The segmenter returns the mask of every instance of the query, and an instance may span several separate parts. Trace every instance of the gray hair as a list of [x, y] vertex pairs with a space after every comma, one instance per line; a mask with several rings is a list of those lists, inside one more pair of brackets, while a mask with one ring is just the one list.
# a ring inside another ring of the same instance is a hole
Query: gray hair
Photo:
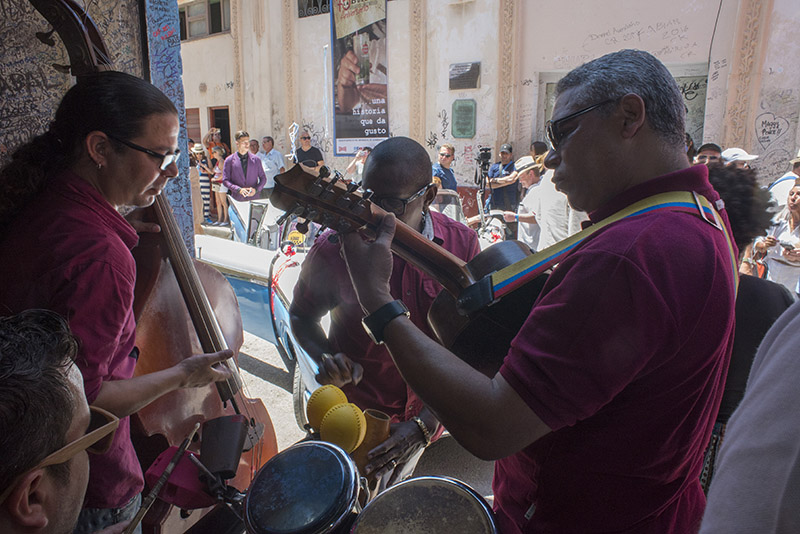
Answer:
[[644, 51], [627, 49], [611, 53], [577, 67], [558, 82], [556, 89], [556, 96], [575, 87], [575, 99], [584, 105], [589, 105], [609, 99], [618, 99], [631, 92], [639, 96], [644, 100], [648, 125], [663, 139], [670, 144], [683, 148], [685, 143], [685, 106], [677, 83], [664, 64], [652, 55]]

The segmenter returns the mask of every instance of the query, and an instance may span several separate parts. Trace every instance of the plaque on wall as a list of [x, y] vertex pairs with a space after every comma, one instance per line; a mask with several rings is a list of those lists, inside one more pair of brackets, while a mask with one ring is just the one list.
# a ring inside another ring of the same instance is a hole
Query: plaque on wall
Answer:
[[460, 99], [454, 101], [452, 105], [452, 122], [451, 133], [454, 138], [474, 138], [476, 130], [476, 101], [473, 99]]
[[449, 90], [476, 89], [480, 87], [480, 62], [473, 62], [471, 63], [461, 63], [451, 64], [449, 72]]

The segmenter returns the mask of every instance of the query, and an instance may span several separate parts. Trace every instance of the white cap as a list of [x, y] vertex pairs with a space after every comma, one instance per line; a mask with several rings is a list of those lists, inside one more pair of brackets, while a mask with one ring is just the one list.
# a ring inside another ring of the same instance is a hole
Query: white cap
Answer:
[[757, 159], [759, 155], [753, 155], [749, 154], [744, 150], [740, 148], [728, 148], [722, 152], [721, 157], [725, 163], [729, 163], [735, 161], [751, 161]]

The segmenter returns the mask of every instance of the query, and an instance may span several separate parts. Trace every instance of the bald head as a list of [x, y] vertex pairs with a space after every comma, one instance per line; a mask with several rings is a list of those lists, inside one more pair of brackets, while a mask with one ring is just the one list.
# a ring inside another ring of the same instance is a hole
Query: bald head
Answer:
[[364, 187], [379, 193], [385, 186], [390, 184], [392, 191], [401, 189], [413, 192], [430, 183], [432, 179], [432, 166], [430, 158], [426, 150], [418, 142], [406, 137], [392, 137], [376, 145], [370, 155], [366, 160], [363, 172]]

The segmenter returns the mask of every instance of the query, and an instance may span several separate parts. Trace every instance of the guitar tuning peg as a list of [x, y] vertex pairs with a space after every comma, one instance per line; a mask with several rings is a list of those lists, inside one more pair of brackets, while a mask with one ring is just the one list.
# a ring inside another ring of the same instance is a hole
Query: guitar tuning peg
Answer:
[[318, 210], [312, 207], [310, 207], [303, 215], [304, 219], [314, 220], [320, 212]]
[[330, 168], [326, 166], [322, 165], [324, 166], [320, 167], [319, 174], [318, 173], [319, 178], [326, 178], [330, 176]]
[[295, 229], [302, 234], [306, 234], [307, 233], [309, 229], [309, 225], [308, 220], [304, 220], [302, 221], [297, 223]]
[[340, 233], [345, 233], [349, 232], [352, 228], [352, 224], [348, 221], [342, 218], [340, 218], [340, 219], [337, 225], [336, 224], [337, 231], [342, 232]]
[[346, 189], [346, 193], [350, 194], [357, 190], [360, 186], [360, 183], [352, 182], [347, 185]]
[[334, 177], [328, 182], [320, 193], [320, 198], [324, 200], [328, 200], [334, 194], [333, 192], [334, 184], [340, 179], [340, 175], [334, 175]]
[[301, 214], [304, 210], [303, 206], [299, 203], [300, 202], [296, 203], [282, 215], [278, 219], [275, 223], [279, 226], [283, 224], [292, 216]]
[[369, 189], [365, 190], [362, 196], [363, 201], [364, 200], [368, 200], [374, 195], [374, 191], [370, 190], [372, 189]]
[[325, 211], [322, 216], [320, 223], [322, 226], [327, 227], [331, 226], [335, 221], [335, 216], [332, 215], [326, 212]]
[[285, 223], [292, 214], [291, 212], [286, 212], [278, 218], [276, 222], [276, 226], [280, 226]]
[[327, 228], [325, 225], [322, 225], [316, 233], [314, 237], [314, 239], [318, 238]]

